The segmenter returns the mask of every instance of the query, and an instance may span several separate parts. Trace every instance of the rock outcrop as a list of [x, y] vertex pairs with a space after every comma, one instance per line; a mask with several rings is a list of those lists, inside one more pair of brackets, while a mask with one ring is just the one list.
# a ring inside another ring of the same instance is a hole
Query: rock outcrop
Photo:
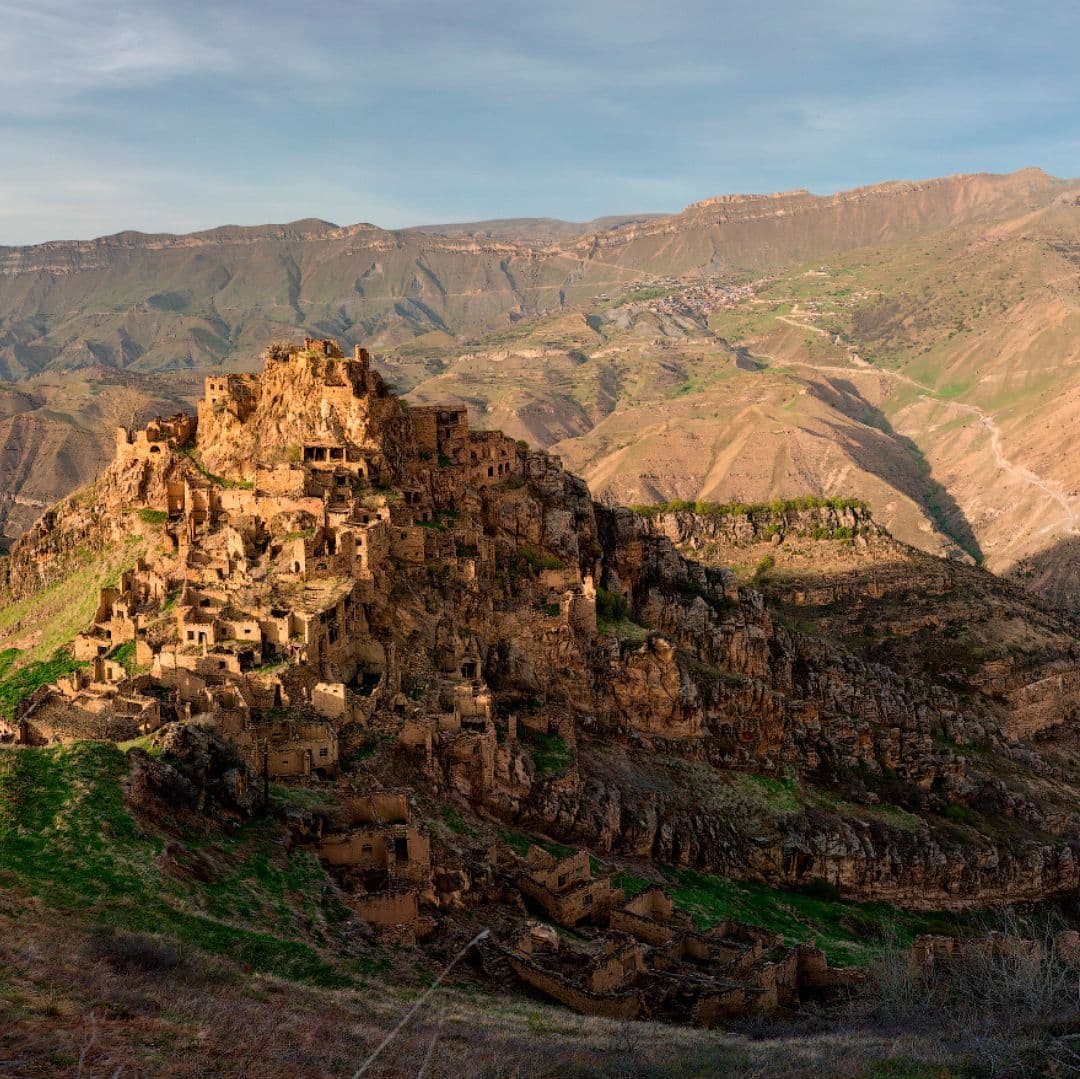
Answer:
[[[106, 710], [153, 699], [152, 721], [214, 725], [166, 727], [167, 749], [189, 763], [172, 775], [143, 759], [140, 778], [188, 803], [199, 789], [230, 813], [251, 811], [251, 775], [332, 783], [365, 746], [393, 743], [384, 781], [603, 852], [794, 886], [822, 878], [847, 895], [922, 907], [967, 907], [1039, 898], [1077, 887], [1077, 777], [1067, 759], [1029, 737], [1050, 728], [1066, 738], [1075, 709], [1076, 667], [1067, 627], [1047, 611], [1030, 615], [1045, 648], [1008, 668], [978, 662], [960, 679], [945, 662], [907, 662], [919, 637], [963, 616], [950, 606], [970, 583], [984, 617], [1021, 607], [1015, 592], [971, 566], [919, 556], [918, 564], [856, 504], [804, 505], [761, 514], [643, 514], [598, 504], [557, 459], [492, 432], [473, 432], [459, 407], [408, 408], [385, 389], [362, 349], [346, 359], [331, 340], [269, 350], [262, 375], [211, 377], [196, 420], [182, 415], [118, 437], [116, 459], [93, 488], [49, 511], [11, 553], [8, 591], [23, 597], [67, 572], [74, 553], [121, 546], [134, 525], [155, 534], [160, 553], [103, 597], [78, 646], [107, 659], [121, 638], [135, 647], [142, 673], [81, 690]], [[384, 866], [380, 893], [366, 861], [350, 872], [368, 919], [411, 918], [405, 940], [422, 936], [434, 862], [420, 869], [407, 843]], [[732, 571], [724, 552], [769, 553], [751, 582]], [[425, 852], [428, 841], [399, 806], [400, 825]], [[365, 819], [356, 825], [393, 837], [397, 823]], [[217, 751], [220, 738], [246, 767], [227, 767]], [[832, 545], [814, 574], [813, 544]], [[901, 617], [915, 589], [919, 616]]]

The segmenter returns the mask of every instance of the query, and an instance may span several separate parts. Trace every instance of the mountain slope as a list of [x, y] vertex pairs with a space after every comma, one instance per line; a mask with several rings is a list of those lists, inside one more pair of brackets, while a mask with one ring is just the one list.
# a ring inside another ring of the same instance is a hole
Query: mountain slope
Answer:
[[[387, 231], [368, 224], [342, 227], [315, 220], [250, 228], [228, 227], [182, 237], [127, 233], [94, 241], [0, 249], [0, 372], [12, 386], [0, 409], [9, 448], [0, 475], [0, 511], [7, 536], [18, 535], [41, 503], [86, 481], [107, 455], [114, 417], [90, 405], [87, 394], [112, 395], [117, 368], [130, 374], [123, 408], [141, 419], [192, 399], [191, 384], [208, 369], [239, 367], [269, 337], [312, 333], [375, 343], [382, 371], [419, 401], [457, 399], [482, 422], [558, 451], [600, 491], [634, 503], [678, 497], [727, 501], [819, 494], [863, 497], [897, 536], [937, 553], [966, 553], [1066, 604], [1076, 602], [1078, 572], [1068, 547], [1080, 508], [1070, 447], [1080, 432], [1073, 402], [1080, 368], [1076, 318], [1080, 220], [1074, 185], [1028, 170], [1004, 176], [977, 175], [881, 185], [821, 198], [802, 192], [705, 200], [675, 215], [603, 219], [582, 225], [529, 219]], [[52, 407], [42, 397], [65, 396], [69, 378], [79, 407]]]

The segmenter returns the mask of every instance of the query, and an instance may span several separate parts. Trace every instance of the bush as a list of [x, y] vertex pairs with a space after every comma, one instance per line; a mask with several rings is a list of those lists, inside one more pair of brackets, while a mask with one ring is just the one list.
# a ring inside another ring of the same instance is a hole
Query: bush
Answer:
[[626, 619], [628, 615], [629, 607], [627, 599], [620, 594], [601, 588], [597, 589], [597, 616], [607, 622], [620, 622]]
[[146, 972], [161, 972], [174, 970], [183, 964], [184, 960], [180, 947], [160, 936], [145, 933], [120, 931], [110, 928], [101, 928], [90, 937], [88, 947], [94, 958], [102, 959], [118, 970], [138, 970]]
[[1011, 915], [1004, 918], [999, 933], [961, 941], [956, 953], [935, 963], [928, 971], [914, 965], [907, 950], [897, 949], [874, 967], [864, 996], [870, 1019], [899, 1029], [936, 1030], [955, 1046], [955, 1050], [978, 1064], [978, 1075], [1075, 1075], [1080, 1069], [1080, 1057], [1074, 1033], [1080, 1023], [1080, 975], [1058, 948], [1051, 926], [1040, 931]]
[[167, 520], [168, 516], [165, 511], [156, 510], [144, 508], [139, 511], [139, 517], [144, 523], [152, 525], [159, 525], [164, 524]]

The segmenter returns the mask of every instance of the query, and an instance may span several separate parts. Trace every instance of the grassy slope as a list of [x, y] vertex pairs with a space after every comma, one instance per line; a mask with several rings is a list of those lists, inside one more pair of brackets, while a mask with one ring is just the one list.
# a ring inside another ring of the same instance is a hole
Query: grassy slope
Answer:
[[[156, 540], [134, 533], [126, 543], [99, 552], [77, 551], [73, 570], [52, 585], [21, 600], [0, 607], [0, 717], [12, 717], [17, 703], [32, 694], [39, 686], [50, 683], [81, 666], [72, 659], [70, 647], [75, 635], [91, 626], [97, 606], [99, 589], [117, 584], [122, 573], [156, 548]], [[127, 665], [128, 655], [121, 653], [118, 659]], [[157, 526], [160, 522], [143, 520], [144, 525]]]
[[192, 835], [181, 841], [179, 858], [197, 863], [198, 873], [170, 874], [162, 870], [165, 839], [143, 831], [125, 808], [121, 784], [129, 766], [123, 750], [105, 743], [78, 743], [49, 749], [0, 750], [0, 884], [40, 898], [50, 909], [86, 917], [91, 923], [147, 932], [162, 932], [214, 954], [227, 956], [263, 971], [330, 985], [347, 982], [349, 973], [323, 956], [319, 945], [330, 941], [346, 915], [317, 859], [307, 851], [286, 852], [275, 827], [258, 821], [227, 837]]
[[114, 546], [101, 552], [81, 551], [77, 553], [78, 561], [71, 571], [52, 585], [17, 602], [4, 604], [0, 609], [0, 651], [18, 647], [20, 654], [17, 665], [50, 659], [57, 648], [68, 646], [76, 635], [91, 625], [97, 606], [99, 589], [116, 584], [123, 572], [133, 566], [137, 559], [147, 557], [152, 543], [137, 535], [132, 535], [125, 544]]
[[[99, 743], [80, 743], [62, 747], [0, 751], [0, 924], [19, 924], [15, 938], [0, 929], [0, 1065], [17, 1052], [29, 1076], [74, 1073], [80, 1055], [127, 1066], [185, 1075], [220, 1074], [323, 1075], [348, 1073], [392, 1026], [424, 983], [425, 975], [409, 956], [350, 942], [341, 930], [348, 913], [312, 851], [288, 850], [273, 820], [254, 821], [228, 836], [200, 829], [177, 840], [143, 830], [124, 806], [122, 782], [129, 765], [123, 748]], [[610, 1074], [648, 1065], [653, 1075], [709, 1075], [748, 1067], [750, 1046], [742, 1037], [583, 1018], [521, 997], [493, 997], [453, 977], [437, 999], [437, 1017], [424, 1013], [388, 1054], [386, 1074], [415, 1073], [436, 1042], [434, 1075], [460, 1074], [464, 1050], [477, 1074], [502, 1075], [511, 1060], [523, 1075]], [[783, 927], [793, 939], [818, 920], [840, 924], [850, 907], [786, 896], [684, 872], [669, 872], [679, 903], [706, 923], [730, 912], [770, 927], [790, 909]], [[812, 1060], [828, 1060], [836, 1075], [885, 1075], [906, 1064], [893, 1039], [831, 1033], [820, 1040], [775, 1038], [766, 1050], [770, 1075], [799, 1075]], [[316, 793], [276, 786], [275, 800], [309, 803]], [[741, 909], [718, 910], [720, 893], [751, 897]], [[904, 1050], [926, 1060], [941, 1059], [935, 1046], [910, 1044]], [[532, 839], [506, 832], [505, 841], [524, 850]], [[4, 950], [16, 938], [25, 946], [18, 956]], [[953, 1074], [932, 1069], [909, 1074]]]

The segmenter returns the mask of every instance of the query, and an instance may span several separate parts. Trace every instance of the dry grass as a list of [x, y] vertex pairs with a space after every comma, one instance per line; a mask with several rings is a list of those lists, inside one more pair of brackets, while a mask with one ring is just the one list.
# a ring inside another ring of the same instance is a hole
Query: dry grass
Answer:
[[[270, 1078], [350, 1076], [410, 1006], [408, 997], [376, 981], [361, 990], [326, 990], [248, 972], [237, 966], [157, 937], [84, 931], [71, 917], [60, 917], [4, 892], [0, 936], [0, 1075], [37, 1079], [48, 1077], [263, 1077]], [[379, 1077], [470, 1075], [480, 1079], [508, 1076], [788, 1076], [951, 1075], [948, 1049], [921, 1033], [875, 1034], [824, 1020], [792, 1029], [776, 1026], [724, 1034], [650, 1024], [588, 1019], [525, 999], [487, 996], [459, 981], [437, 992], [430, 1007], [408, 1026], [367, 1075]], [[922, 1061], [914, 1073], [903, 1061]]]

